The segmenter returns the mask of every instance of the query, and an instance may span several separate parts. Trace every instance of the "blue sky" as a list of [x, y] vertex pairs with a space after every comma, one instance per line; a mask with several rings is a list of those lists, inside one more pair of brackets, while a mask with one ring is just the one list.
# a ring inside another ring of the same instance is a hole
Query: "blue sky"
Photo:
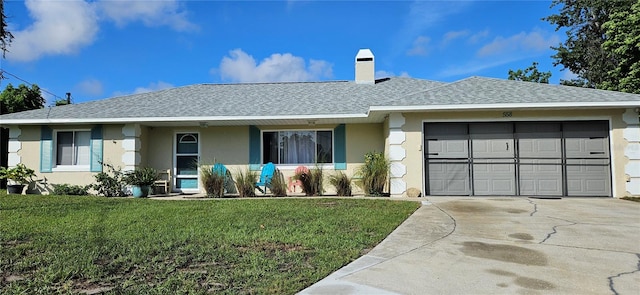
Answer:
[[370, 48], [375, 55], [376, 77], [401, 76], [442, 81], [454, 81], [471, 76], [506, 78], [509, 69], [527, 68], [534, 61], [539, 62], [539, 69], [553, 72], [551, 83], [557, 84], [560, 78], [570, 78], [570, 73], [553, 66], [551, 47], [565, 40], [564, 34], [540, 19], [551, 14], [551, 1], [242, 1], [117, 1], [113, 0], [77, 1], [28, 1], [5, 1], [5, 13], [8, 17], [9, 27], [15, 38], [1, 66], [8, 78], [0, 83], [3, 90], [9, 82], [15, 85], [24, 83], [16, 77], [38, 85], [45, 90], [43, 94], [49, 102], [71, 91], [74, 103], [192, 84], [292, 81], [354, 80], [354, 58], [359, 48]]

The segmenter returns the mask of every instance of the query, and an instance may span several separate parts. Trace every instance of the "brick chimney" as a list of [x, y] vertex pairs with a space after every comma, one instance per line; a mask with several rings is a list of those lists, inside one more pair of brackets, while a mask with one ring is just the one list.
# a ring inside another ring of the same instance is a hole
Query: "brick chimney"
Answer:
[[374, 62], [374, 56], [370, 49], [360, 49], [356, 55], [355, 66], [355, 82], [358, 84], [375, 84], [375, 79], [374, 75], [375, 71]]

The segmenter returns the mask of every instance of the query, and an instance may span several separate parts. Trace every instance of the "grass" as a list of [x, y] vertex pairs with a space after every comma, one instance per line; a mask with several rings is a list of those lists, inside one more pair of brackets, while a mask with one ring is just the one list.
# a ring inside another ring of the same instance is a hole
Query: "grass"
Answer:
[[382, 200], [325, 199], [250, 199], [191, 201], [164, 201], [160, 200], [65, 196], [8, 195], [0, 192], [0, 294], [25, 294], [76, 293], [103, 289], [108, 294], [207, 294], [294, 294], [362, 255], [382, 240], [418, 207], [419, 203]]
[[640, 202], [640, 197], [636, 197], [627, 196], [623, 197], [621, 199], [630, 201], [639, 202]]

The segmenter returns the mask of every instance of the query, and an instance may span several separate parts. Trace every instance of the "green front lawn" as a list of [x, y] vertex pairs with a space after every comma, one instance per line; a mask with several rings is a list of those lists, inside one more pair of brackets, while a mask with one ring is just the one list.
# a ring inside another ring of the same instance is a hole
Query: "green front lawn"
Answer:
[[92, 197], [9, 195], [0, 192], [0, 294], [27, 294], [74, 293], [104, 290], [108, 293], [151, 294], [203, 293], [254, 294], [270, 293], [291, 294], [301, 290], [362, 255], [378, 243], [420, 206], [418, 202], [399, 202], [387, 200], [339, 199], [252, 199], [173, 201]]

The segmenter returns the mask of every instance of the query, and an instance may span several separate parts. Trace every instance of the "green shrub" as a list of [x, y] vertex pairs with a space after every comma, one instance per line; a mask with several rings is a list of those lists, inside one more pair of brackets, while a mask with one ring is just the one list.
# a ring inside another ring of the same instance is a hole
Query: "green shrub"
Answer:
[[282, 197], [287, 196], [287, 185], [285, 182], [284, 177], [280, 170], [276, 169], [270, 183], [270, 189], [274, 197]]
[[340, 171], [335, 174], [329, 176], [329, 183], [333, 186], [335, 187], [337, 195], [340, 196], [350, 196], [352, 195], [352, 191], [351, 184], [352, 181], [344, 172]]
[[366, 195], [375, 196], [382, 196], [383, 194], [384, 188], [388, 181], [390, 169], [390, 160], [382, 153], [370, 152], [365, 155], [364, 164], [358, 168], [356, 173], [361, 179], [362, 188]]
[[307, 172], [297, 173], [294, 177], [301, 182], [302, 189], [306, 196], [319, 196], [323, 195], [324, 191], [323, 186], [323, 170], [319, 167], [314, 167]]
[[149, 167], [139, 167], [132, 171], [126, 172], [122, 180], [129, 185], [148, 186], [152, 185], [155, 181], [159, 179], [159, 175], [157, 170], [153, 168]]
[[257, 180], [258, 176], [257, 172], [247, 169], [244, 170], [238, 170], [234, 175], [234, 179], [235, 179], [239, 197], [243, 198], [244, 197], [255, 197], [255, 184]]
[[225, 177], [213, 172], [209, 166], [201, 166], [200, 171], [201, 169], [201, 176], [204, 187], [206, 192], [209, 197], [217, 198], [221, 198], [224, 196], [225, 188]]
[[91, 185], [91, 188], [97, 191], [98, 195], [102, 195], [106, 197], [121, 197], [126, 196], [125, 189], [126, 184], [124, 180], [125, 175], [122, 171], [120, 167], [116, 169], [112, 164], [102, 163], [103, 167], [105, 167], [109, 172], [100, 172], [95, 175], [96, 183]]
[[91, 186], [90, 185], [86, 186], [75, 185], [65, 184], [52, 184], [53, 188], [54, 188], [53, 193], [53, 194], [58, 195], [88, 195], [88, 190], [89, 190]]

